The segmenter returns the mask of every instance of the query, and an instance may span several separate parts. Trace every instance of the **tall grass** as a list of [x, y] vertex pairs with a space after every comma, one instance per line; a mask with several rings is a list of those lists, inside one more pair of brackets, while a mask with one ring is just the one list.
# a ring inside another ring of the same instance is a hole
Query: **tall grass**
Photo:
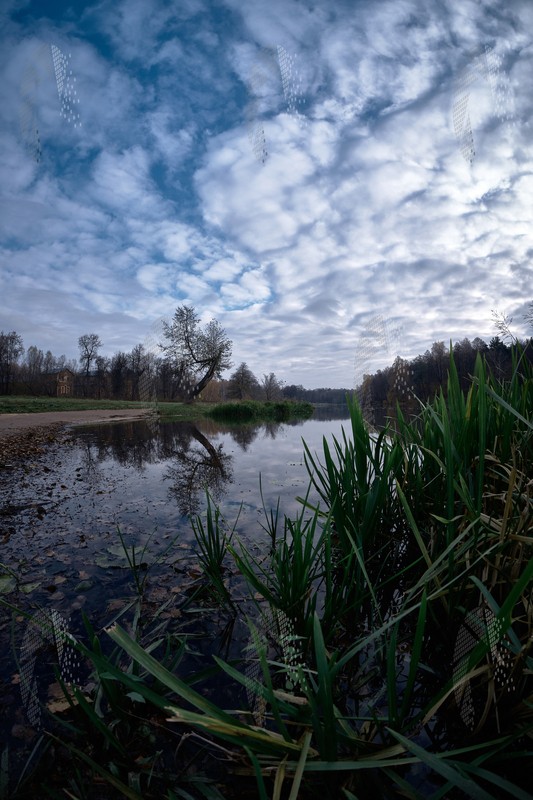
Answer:
[[[299, 663], [286, 659], [281, 647], [273, 658], [255, 636], [263, 679], [253, 684], [265, 707], [265, 724], [252, 724], [248, 708], [226, 709], [197, 688], [202, 676], [178, 677], [167, 646], [165, 662], [115, 623], [107, 632], [118, 649], [113, 660], [104, 657], [94, 636], [84, 654], [93, 664], [114, 716], [91, 718], [93, 700], [74, 694], [96, 737], [117, 754], [106, 780], [126, 796], [154, 796], [145, 772], [139, 778], [140, 792], [132, 795], [124, 752], [113, 739], [119, 720], [141, 717], [152, 731], [157, 719], [158, 735], [195, 737], [198, 752], [225, 759], [226, 779], [191, 787], [174, 771], [166, 784], [154, 761], [159, 796], [293, 798], [431, 797], [530, 798], [530, 767], [533, 757], [533, 472], [533, 375], [517, 354], [513, 378], [505, 384], [494, 380], [479, 357], [468, 393], [461, 390], [451, 357], [447, 390], [421, 406], [417, 418], [407, 422], [398, 408], [397, 424], [378, 433], [368, 431], [356, 401], [350, 401], [350, 428], [338, 439], [324, 440], [320, 457], [303, 444], [311, 486], [297, 518], [280, 520], [278, 510], [267, 517], [265, 554], [254, 557], [239, 540], [237, 532], [225, 538], [218, 512], [209, 505], [206, 526], [197, 518], [194, 524], [202, 569], [220, 578], [223, 559], [228, 552], [256, 602], [285, 613], [301, 642]], [[242, 664], [214, 659], [222, 677], [234, 683], [236, 699], [251, 685]]]
[[224, 581], [224, 563], [238, 520], [238, 515], [232, 530], [228, 531], [221, 517], [220, 509], [216, 508], [213, 510], [211, 499], [207, 492], [207, 506], [205, 524], [201, 516], [197, 515], [191, 521], [198, 551], [198, 559], [205, 577], [211, 590], [221, 603], [231, 603], [231, 595]]

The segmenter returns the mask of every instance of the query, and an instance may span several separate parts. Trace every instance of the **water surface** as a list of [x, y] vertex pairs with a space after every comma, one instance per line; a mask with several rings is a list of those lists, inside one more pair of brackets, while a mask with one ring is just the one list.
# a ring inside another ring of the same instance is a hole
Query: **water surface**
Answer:
[[[137, 421], [71, 428], [68, 443], [51, 447], [42, 459], [8, 476], [0, 490], [0, 537], [2, 541], [2, 562], [14, 575], [12, 583], [3, 586], [3, 597], [15, 606], [34, 612], [38, 609], [55, 609], [71, 622], [73, 631], [81, 630], [81, 609], [87, 614], [97, 629], [106, 625], [135, 595], [135, 584], [129, 560], [136, 559], [139, 580], [145, 581], [146, 613], [171, 600], [165, 614], [179, 618], [179, 608], [185, 592], [193, 590], [202, 579], [190, 515], [206, 513], [206, 486], [231, 529], [248, 550], [259, 556], [267, 549], [270, 539], [262, 527], [266, 522], [263, 501], [268, 512], [280, 502], [280, 513], [295, 517], [303, 508], [295, 497], [305, 495], [310, 481], [304, 462], [302, 438], [314, 453], [322, 454], [322, 438], [341, 435], [341, 426], [349, 427], [349, 420], [329, 418], [277, 424], [224, 425], [210, 421], [149, 423]], [[16, 663], [8, 643], [11, 615], [3, 609], [0, 613], [0, 637], [4, 646], [0, 671], [8, 682], [16, 673]], [[238, 595], [240, 577], [228, 565], [227, 586]], [[24, 625], [16, 628], [15, 641], [19, 646]], [[321, 417], [332, 416], [321, 408]]]

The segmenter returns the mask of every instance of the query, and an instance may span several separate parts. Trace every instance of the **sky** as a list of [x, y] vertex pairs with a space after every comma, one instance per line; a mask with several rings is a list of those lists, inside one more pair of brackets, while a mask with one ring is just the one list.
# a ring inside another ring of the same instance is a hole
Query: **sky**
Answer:
[[272, 371], [286, 383], [353, 388], [366, 373], [426, 351], [435, 342], [496, 335], [492, 310], [509, 315], [515, 336], [532, 335], [524, 316], [533, 297], [533, 128], [533, 4], [528, 0], [215, 0], [105, 0], [90, 2], [1, 0], [0, 21], [0, 330], [20, 332], [24, 343], [77, 359], [79, 335], [97, 332], [106, 357], [141, 343], [155, 353], [163, 324], [181, 304], [193, 305], [204, 323], [216, 317], [232, 340], [234, 366], [244, 361], [258, 377]]

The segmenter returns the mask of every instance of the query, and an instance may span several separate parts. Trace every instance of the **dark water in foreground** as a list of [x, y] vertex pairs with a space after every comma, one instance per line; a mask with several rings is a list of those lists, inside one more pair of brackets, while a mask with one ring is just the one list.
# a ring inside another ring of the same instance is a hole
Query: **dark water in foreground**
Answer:
[[[342, 424], [348, 430], [350, 421], [337, 418], [252, 426], [226, 426], [206, 420], [195, 423], [164, 422], [155, 426], [142, 421], [72, 428], [67, 443], [52, 446], [41, 459], [9, 474], [0, 487], [0, 531], [2, 572], [0, 598], [29, 613], [57, 610], [69, 623], [71, 632], [82, 635], [81, 610], [99, 632], [135, 597], [135, 586], [124, 547], [117, 532], [119, 528], [128, 552], [140, 565], [138, 578], [145, 581], [145, 607], [147, 615], [170, 600], [162, 616], [190, 635], [206, 639], [215, 632], [223, 656], [239, 650], [248, 632], [241, 615], [229, 633], [216, 630], [217, 622], [210, 614], [182, 616], [179, 607], [185, 593], [195, 590], [201, 578], [189, 514], [206, 514], [205, 485], [231, 528], [238, 516], [236, 534], [250, 552], [264, 553], [270, 540], [260, 525], [266, 523], [260, 491], [259, 475], [267, 511], [280, 502], [280, 512], [293, 517], [302, 509], [295, 497], [305, 495], [309, 481], [303, 458], [302, 437], [314, 453], [322, 454], [322, 437], [340, 436]], [[19, 693], [17, 660], [28, 621], [0, 607], [0, 714], [4, 709], [6, 725], [26, 724]], [[238, 598], [240, 578], [228, 571], [227, 585]], [[210, 644], [198, 642], [198, 650], [208, 652]], [[321, 408], [320, 416], [332, 416]]]

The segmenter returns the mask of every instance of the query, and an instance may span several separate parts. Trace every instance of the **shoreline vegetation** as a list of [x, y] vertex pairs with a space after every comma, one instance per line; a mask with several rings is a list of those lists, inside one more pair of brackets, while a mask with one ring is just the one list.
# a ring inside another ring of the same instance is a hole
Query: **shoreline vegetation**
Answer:
[[312, 415], [314, 406], [310, 403], [287, 400], [274, 401], [238, 400], [223, 403], [198, 401], [194, 403], [174, 402], [160, 402], [150, 405], [141, 401], [130, 401], [14, 396], [2, 396], [0, 400], [0, 414], [28, 414], [46, 412], [108, 410], [136, 410], [142, 412], [154, 409], [162, 420], [178, 419], [191, 420], [208, 417], [225, 421], [245, 422], [276, 419], [281, 420], [293, 417], [307, 418]]
[[[202, 579], [195, 595], [181, 598], [182, 614], [215, 612], [231, 621], [242, 615], [242, 595], [232, 596], [226, 576], [239, 574], [257, 610], [249, 622], [252, 650], [237, 661], [209, 658], [191, 674], [184, 669], [189, 651], [197, 652], [198, 644], [166, 628], [159, 612], [143, 605], [143, 588], [150, 575], [140, 570], [134, 554], [129, 563], [138, 593], [128, 612], [120, 612], [103, 631], [95, 632], [86, 618], [86, 641], [75, 644], [80, 656], [91, 668], [90, 691], [63, 683], [67, 713], [46, 716], [48, 728], [19, 788], [14, 780], [12, 797], [65, 793], [75, 798], [181, 798], [285, 800], [348, 800], [401, 797], [413, 800], [530, 798], [533, 727], [533, 368], [516, 346], [511, 379], [496, 379], [478, 353], [468, 390], [461, 386], [452, 353], [449, 359], [447, 388], [419, 407], [416, 418], [407, 420], [398, 407], [394, 425], [376, 433], [369, 430], [357, 401], [349, 400], [350, 417], [340, 439], [324, 440], [320, 456], [304, 445], [304, 458], [319, 505], [302, 496], [298, 518], [281, 520], [277, 511], [265, 509], [263, 552], [251, 552], [239, 539], [238, 520], [229, 526], [208, 497], [207, 513], [191, 517]], [[214, 671], [225, 691], [223, 704], [204, 684]], [[2, 758], [4, 782], [11, 781], [7, 751]]]
[[216, 420], [225, 421], [232, 421], [242, 423], [265, 420], [273, 420], [280, 421], [294, 418], [308, 418], [312, 416], [314, 409], [312, 403], [285, 400], [275, 401], [255, 401], [233, 401], [216, 405], [208, 411], [207, 415]]

